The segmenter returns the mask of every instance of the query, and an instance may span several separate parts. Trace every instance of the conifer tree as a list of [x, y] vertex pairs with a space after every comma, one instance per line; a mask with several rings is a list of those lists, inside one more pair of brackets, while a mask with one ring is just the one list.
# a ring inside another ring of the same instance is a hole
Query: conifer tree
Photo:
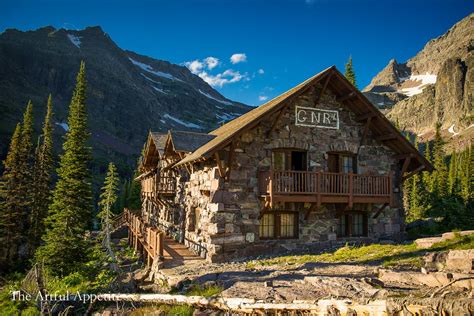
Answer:
[[449, 164], [448, 188], [448, 193], [452, 195], [458, 193], [457, 186], [458, 181], [457, 176], [458, 178], [457, 171], [457, 155], [456, 150], [454, 150], [451, 156]]
[[443, 146], [443, 141], [441, 137], [440, 130], [440, 124], [437, 124], [434, 142], [433, 153], [433, 164], [435, 169], [433, 173], [433, 193], [437, 199], [447, 196], [447, 191], [448, 177], [446, 165], [444, 158], [445, 158], [445, 154]]
[[474, 162], [473, 155], [473, 145], [472, 145], [466, 149], [461, 156], [460, 166], [459, 170], [460, 178], [460, 194], [465, 203], [467, 204], [473, 200], [473, 188], [474, 184], [473, 175]]
[[[410, 205], [410, 211], [411, 219], [413, 220], [420, 219], [423, 217], [422, 208], [421, 193], [422, 191], [420, 177], [418, 173], [413, 175], [411, 180]], [[415, 146], [418, 151], [419, 147], [418, 142], [416, 137], [415, 140]]]
[[[423, 171], [422, 174], [422, 183], [424, 190], [428, 193], [432, 192], [432, 175], [431, 173], [427, 171]], [[431, 148], [429, 140], [426, 144], [424, 155], [427, 160], [431, 163], [432, 163], [431, 154]]]
[[[412, 182], [410, 181], [405, 181], [404, 180], [402, 189], [403, 191], [403, 206], [407, 217], [410, 217], [410, 208], [411, 202], [410, 202], [412, 186]], [[404, 136], [410, 143], [411, 141], [410, 136], [408, 134]], [[401, 175], [402, 177], [404, 176], [402, 175]]]
[[356, 77], [355, 73], [353, 69], [352, 56], [350, 56], [348, 61], [345, 66], [345, 76], [351, 84], [353, 84], [357, 89]]
[[22, 244], [26, 244], [27, 240], [27, 234], [29, 221], [29, 217], [31, 213], [32, 202], [33, 198], [33, 169], [34, 163], [33, 140], [33, 106], [30, 100], [25, 110], [21, 130], [21, 143], [19, 147], [19, 154], [18, 161], [20, 173], [19, 186], [20, 193], [22, 198], [20, 203], [21, 209], [21, 214], [17, 221], [17, 228], [22, 232]]
[[52, 203], [49, 208], [48, 217], [46, 222], [48, 227], [44, 238], [45, 244], [38, 248], [37, 259], [43, 262], [46, 266], [51, 267], [54, 274], [63, 275], [75, 271], [77, 267], [87, 260], [87, 248], [88, 244], [84, 236], [91, 220], [92, 202], [91, 176], [89, 166], [91, 159], [91, 149], [87, 143], [90, 135], [87, 126], [86, 91], [85, 65], [82, 61], [76, 81], [76, 85], [69, 108], [68, 124], [69, 128], [66, 134], [63, 146], [64, 152], [60, 159], [60, 166], [57, 171], [58, 179], [53, 195]]
[[18, 122], [12, 137], [6, 159], [3, 163], [4, 165], [4, 171], [1, 178], [0, 189], [0, 236], [1, 248], [0, 267], [4, 268], [11, 267], [12, 263], [16, 260], [21, 241], [21, 232], [18, 228], [18, 220], [22, 215], [22, 198], [20, 187], [20, 180], [22, 172], [19, 164], [21, 140], [21, 124]]
[[112, 219], [113, 221], [112, 206], [116, 203], [117, 199], [117, 194], [119, 179], [115, 165], [113, 163], [109, 163], [108, 170], [100, 196], [99, 206], [101, 210], [98, 214], [98, 216], [101, 220], [102, 230], [104, 237], [103, 244], [106, 250], [108, 255], [111, 259], [111, 267], [113, 271], [117, 272], [118, 268], [115, 255], [111, 245]]
[[49, 95], [47, 103], [47, 110], [43, 125], [42, 134], [39, 139], [35, 153], [34, 180], [32, 213], [30, 219], [30, 232], [29, 236], [30, 244], [30, 251], [33, 253], [38, 246], [45, 229], [44, 225], [44, 221], [48, 213], [48, 208], [51, 201], [52, 175], [54, 166], [53, 155], [53, 127], [52, 116], [53, 116], [51, 95]]

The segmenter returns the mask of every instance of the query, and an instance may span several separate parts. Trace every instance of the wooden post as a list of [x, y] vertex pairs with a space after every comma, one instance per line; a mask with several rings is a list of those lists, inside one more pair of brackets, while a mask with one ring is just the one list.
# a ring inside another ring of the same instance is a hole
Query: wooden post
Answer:
[[353, 204], [353, 173], [351, 172], [350, 171], [349, 176], [349, 208], [351, 208], [352, 210]]
[[158, 232], [157, 237], [157, 242], [156, 240], [157, 245], [158, 255], [159, 260], [162, 261], [164, 260], [163, 247], [164, 237], [164, 233], [162, 232]]
[[395, 207], [394, 199], [393, 184], [393, 171], [390, 171], [389, 174], [389, 185], [390, 203], [390, 207]]
[[270, 170], [269, 177], [269, 190], [270, 204], [270, 208], [273, 208], [273, 170]]

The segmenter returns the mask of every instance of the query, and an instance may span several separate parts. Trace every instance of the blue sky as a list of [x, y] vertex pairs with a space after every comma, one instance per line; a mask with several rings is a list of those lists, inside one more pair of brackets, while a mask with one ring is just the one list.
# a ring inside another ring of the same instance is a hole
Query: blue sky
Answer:
[[27, 30], [49, 25], [73, 29], [81, 29], [87, 26], [100, 25], [120, 47], [156, 58], [187, 65], [213, 85], [221, 93], [230, 99], [253, 105], [261, 104], [329, 66], [336, 65], [342, 72], [348, 56], [352, 55], [359, 88], [366, 86], [374, 75], [384, 67], [392, 57], [402, 62], [416, 54], [431, 39], [442, 34], [456, 22], [474, 11], [474, 0], [393, 1], [389, 0], [290, 0], [284, 1], [216, 0], [132, 1], [48, 0], [2, 0], [0, 15], [0, 30], [11, 28]]

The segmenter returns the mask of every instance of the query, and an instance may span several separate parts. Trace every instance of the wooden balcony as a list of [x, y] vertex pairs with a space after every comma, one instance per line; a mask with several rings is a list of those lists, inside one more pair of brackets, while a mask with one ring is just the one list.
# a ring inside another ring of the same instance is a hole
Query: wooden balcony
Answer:
[[387, 176], [322, 172], [292, 171], [267, 171], [259, 173], [259, 187], [260, 193], [270, 205], [271, 208], [277, 202], [304, 202], [315, 203], [319, 206], [323, 203], [346, 203], [351, 207], [356, 203], [376, 203], [393, 205], [393, 199], [392, 174]]
[[174, 177], [166, 176], [161, 176], [159, 173], [154, 175], [146, 178], [141, 181], [142, 189], [142, 196], [155, 197], [159, 195], [174, 195], [176, 191], [176, 180]]

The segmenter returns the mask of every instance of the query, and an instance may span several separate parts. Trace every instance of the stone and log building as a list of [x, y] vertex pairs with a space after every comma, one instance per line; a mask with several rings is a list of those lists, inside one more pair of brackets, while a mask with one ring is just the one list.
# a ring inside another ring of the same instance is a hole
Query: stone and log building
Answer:
[[330, 67], [272, 100], [229, 122], [208, 134], [171, 130], [167, 133], [149, 133], [140, 168], [141, 174], [137, 179], [142, 183], [142, 201], [141, 220], [143, 224], [163, 232], [189, 247], [194, 252], [210, 261], [215, 262], [288, 250], [320, 248], [341, 241], [372, 241], [402, 238], [404, 233], [404, 215], [401, 192], [402, 182], [412, 175], [423, 170], [431, 170], [432, 166], [400, 132], [334, 67]]

